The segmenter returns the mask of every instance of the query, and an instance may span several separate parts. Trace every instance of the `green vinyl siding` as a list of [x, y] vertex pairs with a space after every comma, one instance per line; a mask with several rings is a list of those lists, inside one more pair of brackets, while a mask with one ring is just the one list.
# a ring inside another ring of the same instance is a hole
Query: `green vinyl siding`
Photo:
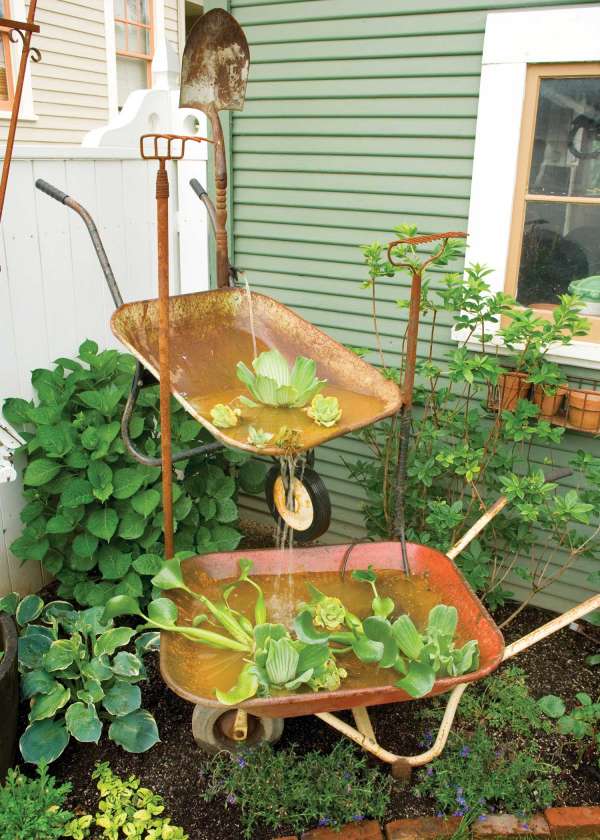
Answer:
[[[551, 0], [483, 3], [440, 0], [287, 0], [277, 3], [254, 0], [230, 0], [227, 7], [244, 27], [251, 49], [251, 67], [245, 109], [226, 118], [230, 157], [230, 231], [234, 264], [246, 272], [251, 286], [282, 301], [340, 341], [375, 348], [368, 295], [360, 286], [365, 274], [358, 245], [376, 240], [389, 241], [394, 224], [413, 220], [423, 232], [465, 229], [467, 225], [481, 58], [486, 19], [488, 11], [588, 4]], [[362, 490], [350, 482], [343, 462], [366, 454], [363, 445], [349, 435], [317, 450], [317, 467], [332, 495], [333, 521], [324, 541], [348, 541], [362, 536]], [[403, 315], [394, 304], [407, 287], [384, 281], [380, 288], [379, 322], [384, 349], [392, 362], [397, 356]], [[555, 609], [575, 602], [592, 589], [586, 578], [590, 567], [580, 562], [540, 601]], [[600, 449], [589, 436], [569, 433], [553, 459], [560, 464], [579, 448]], [[267, 510], [261, 499], [243, 498], [245, 515], [264, 518]], [[453, 346], [448, 326], [440, 335], [434, 356], [439, 359]], [[227, 4], [209, 1], [207, 7]]]

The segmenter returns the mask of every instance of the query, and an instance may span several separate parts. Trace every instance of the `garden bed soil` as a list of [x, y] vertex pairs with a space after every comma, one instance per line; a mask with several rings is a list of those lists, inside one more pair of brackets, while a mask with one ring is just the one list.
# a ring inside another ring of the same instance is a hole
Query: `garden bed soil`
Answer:
[[[52, 769], [59, 779], [72, 781], [73, 786], [68, 805], [79, 810], [94, 812], [99, 798], [91, 774], [96, 761], [109, 761], [114, 771], [122, 775], [133, 773], [141, 777], [142, 783], [164, 797], [167, 811], [175, 825], [181, 825], [193, 840], [242, 840], [238, 809], [234, 806], [226, 806], [222, 799], [204, 803], [197, 794], [204, 789], [202, 765], [207, 759], [197, 747], [191, 736], [192, 706], [166, 688], [158, 674], [156, 653], [147, 657], [149, 681], [143, 685], [144, 706], [155, 715], [162, 741], [147, 753], [139, 755], [128, 754], [104, 737], [98, 745], [72, 742]], [[515, 662], [527, 672], [529, 689], [535, 698], [552, 692], [569, 699], [582, 690], [595, 697], [598, 692], [598, 671], [585, 665], [585, 656], [595, 651], [595, 641], [565, 628], [517, 657]], [[574, 769], [574, 751], [557, 735], [539, 734], [544, 759], [560, 767], [563, 790], [555, 805], [594, 805], [600, 803], [600, 775], [597, 768], [584, 766]], [[402, 754], [418, 753], [424, 749], [419, 742], [424, 726], [417, 716], [425, 701], [374, 707], [370, 712], [376, 733], [386, 748]], [[296, 744], [300, 753], [314, 749], [325, 750], [332, 747], [339, 735], [315, 716], [287, 719], [280, 746]], [[412, 787], [394, 783], [386, 821], [406, 817], [433, 815], [437, 810], [435, 802], [414, 796]], [[548, 621], [552, 613], [528, 606], [505, 631], [505, 639], [510, 642]], [[275, 831], [254, 834], [253, 840], [271, 840]], [[495, 616], [499, 622], [513, 609], [509, 604]], [[340, 713], [351, 723], [350, 713]], [[286, 834], [286, 826], [281, 826], [279, 833]]]

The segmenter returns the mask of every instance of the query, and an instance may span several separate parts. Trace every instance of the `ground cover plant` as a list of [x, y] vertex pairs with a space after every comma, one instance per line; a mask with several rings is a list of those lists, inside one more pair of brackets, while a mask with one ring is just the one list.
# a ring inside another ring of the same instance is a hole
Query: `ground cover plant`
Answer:
[[[527, 370], [535, 382], [557, 388], [561, 376], [546, 360], [547, 352], [557, 343], [567, 343], [588, 329], [580, 315], [581, 303], [571, 296], [563, 296], [550, 322], [520, 309], [508, 295], [493, 292], [487, 279], [490, 270], [478, 265], [467, 267], [466, 274], [442, 273], [449, 260], [457, 255], [456, 243], [450, 242], [433, 262], [424, 280], [421, 305], [425, 346], [418, 360], [415, 399], [417, 419], [413, 425], [405, 503], [408, 539], [447, 550], [500, 495], [508, 496], [510, 504], [456, 561], [470, 583], [492, 608], [502, 604], [512, 595], [507, 582], [516, 575], [530, 590], [515, 612], [524, 608], [533, 597], [560, 579], [581, 558], [599, 560], [600, 459], [581, 449], [568, 462], [574, 474], [564, 491], [544, 476], [556, 465], [565, 465], [558, 450], [565, 430], [540, 417], [540, 407], [527, 399], [515, 400], [512, 408], [502, 408], [496, 393], [508, 369], [491, 344], [491, 330], [503, 315], [511, 321], [501, 332], [514, 353], [513, 366]], [[388, 538], [392, 535], [395, 504], [395, 468], [398, 450], [399, 425], [395, 418], [357, 433], [370, 449], [370, 456], [345, 464], [352, 478], [364, 488], [367, 500], [362, 510], [369, 537]], [[405, 268], [397, 268], [386, 261], [382, 245], [375, 243], [362, 249], [369, 276], [365, 286], [371, 290], [374, 321], [377, 330], [377, 286], [383, 279], [396, 281]], [[438, 341], [446, 341], [450, 327], [462, 330], [463, 340], [439, 359]], [[401, 382], [403, 369], [389, 366], [379, 341], [378, 359], [385, 375]], [[413, 246], [402, 246], [396, 256], [418, 266], [423, 258]], [[414, 227], [402, 226], [396, 230], [402, 237], [415, 234]], [[466, 339], [478, 339], [481, 353], [469, 350]], [[402, 309], [409, 304], [404, 297], [397, 302]]]
[[382, 820], [390, 796], [391, 778], [376, 768], [370, 767], [364, 754], [347, 741], [338, 740], [329, 754], [313, 750], [300, 756], [294, 747], [275, 750], [267, 744], [234, 756], [222, 752], [204, 764], [203, 773], [205, 785], [204, 799], [209, 802], [222, 797], [226, 804], [240, 809], [242, 817], [242, 834], [248, 840], [255, 837], [255, 830], [266, 827], [279, 832], [284, 828], [298, 834], [315, 825], [337, 828], [349, 822], [367, 819]]
[[[441, 813], [465, 817], [472, 822], [496, 811], [518, 814], [526, 825], [526, 816], [552, 805], [561, 787], [556, 780], [559, 771], [555, 764], [543, 759], [537, 733], [551, 730], [539, 705], [529, 692], [523, 670], [511, 665], [481, 684], [470, 688], [461, 699], [456, 722], [443, 755], [419, 772], [417, 791], [420, 795], [433, 797]], [[443, 704], [436, 702], [421, 714], [422, 719], [436, 729], [443, 713]], [[429, 742], [432, 736], [427, 734], [424, 742]]]
[[0, 784], [0, 836], [6, 840], [53, 840], [66, 836], [66, 827], [74, 816], [72, 812], [63, 807], [67, 796], [72, 786], [67, 782], [59, 784], [48, 772], [46, 765], [42, 764], [36, 768], [37, 774], [36, 778], [29, 778], [17, 768], [9, 769], [4, 784]]
[[128, 627], [115, 627], [112, 619], [104, 620], [102, 606], [76, 611], [68, 602], [57, 601], [46, 604], [38, 595], [28, 595], [22, 600], [15, 593], [0, 599], [0, 610], [14, 615], [19, 628], [18, 650], [21, 698], [29, 703], [28, 724], [18, 743], [25, 762], [36, 764], [53, 762], [62, 754], [72, 737], [83, 743], [98, 743], [106, 722], [108, 726], [108, 737], [129, 752], [145, 752], [158, 741], [158, 731], [153, 715], [141, 708], [141, 691], [137, 683], [147, 678], [142, 658], [145, 651], [157, 645], [159, 635], [146, 633], [137, 638], [135, 653], [119, 650], [131, 642], [137, 631]]
[[600, 700], [594, 702], [591, 696], [585, 692], [578, 692], [575, 697], [576, 702], [568, 712], [565, 704], [561, 698], [555, 695], [546, 695], [539, 700], [540, 707], [547, 716], [555, 720], [558, 732], [573, 739], [577, 745], [577, 753], [576, 762], [578, 766], [584, 760], [595, 760], [600, 767]]
[[[11, 550], [21, 561], [38, 560], [59, 582], [58, 594], [86, 606], [102, 606], [111, 595], [123, 594], [146, 600], [150, 594], [150, 577], [156, 572], [156, 557], [163, 554], [160, 468], [138, 464], [126, 451], [120, 435], [120, 421], [136, 362], [130, 355], [113, 350], [99, 351], [96, 343], [88, 340], [81, 345], [76, 359], [58, 358], [51, 369], [36, 369], [31, 376], [37, 399], [10, 398], [4, 402], [4, 417], [22, 433], [27, 463], [24, 475], [23, 533], [11, 544]], [[173, 485], [176, 549], [203, 553], [236, 549], [240, 539], [236, 493], [238, 480], [246, 492], [261, 492], [265, 469], [243, 452], [228, 450], [224, 453], [178, 462]], [[160, 436], [157, 422], [158, 386], [142, 388], [130, 425], [130, 434], [138, 449], [150, 456], [160, 455]], [[172, 404], [172, 433], [174, 450], [188, 448], [208, 435], [174, 400]]]

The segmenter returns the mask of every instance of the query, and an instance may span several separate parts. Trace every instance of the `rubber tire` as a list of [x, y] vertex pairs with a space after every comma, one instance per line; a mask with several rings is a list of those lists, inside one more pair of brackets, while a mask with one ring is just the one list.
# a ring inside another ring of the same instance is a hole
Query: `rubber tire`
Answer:
[[284, 718], [270, 718], [248, 715], [248, 736], [246, 740], [240, 742], [226, 736], [218, 724], [221, 717], [235, 715], [236, 708], [226, 710], [198, 705], [194, 707], [192, 719], [192, 731], [194, 739], [199, 747], [207, 753], [214, 754], [224, 750], [234, 754], [260, 743], [276, 744], [283, 732], [284, 724]]
[[[302, 479], [302, 483], [310, 497], [314, 513], [313, 519], [309, 527], [304, 530], [294, 530], [294, 540], [300, 543], [307, 542], [317, 539], [328, 530], [331, 519], [331, 502], [329, 493], [322, 479], [317, 472], [309, 467], [305, 467]], [[268, 471], [265, 482], [265, 497], [271, 514], [277, 525], [282, 524], [282, 520], [276, 507], [273, 493], [275, 482], [280, 476], [280, 467], [274, 466]], [[298, 479], [300, 470], [295, 474]]]

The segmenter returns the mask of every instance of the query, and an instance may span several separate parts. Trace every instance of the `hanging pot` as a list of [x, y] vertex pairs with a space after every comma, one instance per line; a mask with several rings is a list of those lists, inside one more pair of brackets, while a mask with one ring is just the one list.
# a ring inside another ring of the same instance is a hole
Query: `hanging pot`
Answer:
[[514, 410], [517, 404], [520, 399], [527, 399], [531, 386], [528, 380], [528, 374], [523, 372], [513, 371], [509, 371], [500, 375], [498, 382], [497, 391], [498, 396], [495, 404], [491, 407], [509, 410]]
[[590, 432], [600, 432], [600, 391], [581, 389], [570, 389], [568, 392], [568, 414], [567, 419], [569, 424], [575, 428]]
[[567, 392], [567, 387], [559, 386], [554, 394], [548, 393], [543, 385], [536, 385], [534, 388], [533, 400], [534, 404], [538, 406], [540, 410], [540, 417], [547, 419], [551, 419], [559, 413], [563, 403], [564, 397]]

